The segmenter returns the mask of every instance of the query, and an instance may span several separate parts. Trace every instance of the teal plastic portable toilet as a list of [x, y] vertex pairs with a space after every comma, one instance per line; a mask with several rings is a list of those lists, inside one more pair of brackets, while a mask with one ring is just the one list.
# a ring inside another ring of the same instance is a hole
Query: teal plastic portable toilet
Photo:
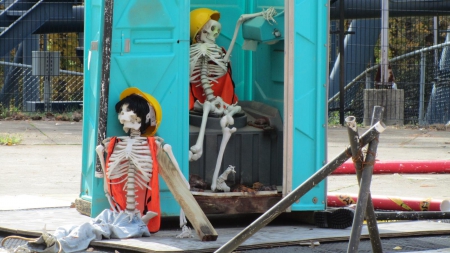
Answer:
[[[322, 167], [326, 160], [326, 114], [328, 13], [327, 0], [236, 0], [219, 2], [210, 0], [177, 1], [173, 0], [134, 0], [121, 2], [115, 1], [114, 12], [107, 136], [124, 135], [113, 108], [124, 88], [134, 86], [152, 95], [160, 102], [163, 112], [162, 123], [156, 134], [173, 146], [174, 154], [185, 176], [189, 177], [188, 151], [189, 147], [188, 97], [189, 85], [189, 13], [192, 9], [205, 7], [217, 10], [221, 13], [222, 32], [217, 41], [218, 45], [228, 49], [237, 21], [241, 14], [258, 12], [273, 5], [278, 12], [277, 32], [267, 22], [249, 21], [243, 25], [239, 32], [231, 60], [236, 91], [240, 100], [259, 102], [277, 108], [283, 121], [283, 146], [282, 165], [278, 167], [284, 196], [294, 189]], [[96, 158], [95, 148], [97, 135], [101, 69], [103, 1], [85, 0], [85, 41], [84, 70], [85, 74], [83, 138], [82, 181], [80, 198], [91, 203], [91, 215], [95, 216], [105, 208], [109, 207], [103, 191], [103, 181], [94, 177]], [[325, 181], [315, 187], [290, 208], [294, 211], [324, 210], [326, 206], [326, 194]], [[180, 208], [165, 185], [161, 178], [161, 207], [164, 216], [177, 216]], [[255, 51], [241, 50], [245, 39], [253, 42], [256, 47]]]

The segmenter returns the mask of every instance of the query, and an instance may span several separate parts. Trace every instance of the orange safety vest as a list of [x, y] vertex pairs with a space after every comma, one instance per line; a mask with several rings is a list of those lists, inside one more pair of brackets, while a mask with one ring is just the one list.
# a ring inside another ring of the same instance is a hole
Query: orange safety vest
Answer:
[[[158, 173], [159, 167], [156, 158], [156, 145], [154, 137], [148, 137], [148, 142], [153, 160], [153, 168], [151, 181], [148, 183], [151, 189], [136, 187], [136, 203], [137, 201], [136, 209], [138, 209], [143, 216], [148, 210], [157, 213], [157, 216], [151, 219], [147, 225], [150, 232], [154, 233], [159, 231], [161, 220], [161, 214], [159, 190]], [[115, 179], [110, 179], [107, 175], [108, 192], [113, 198], [115, 202], [120, 208], [122, 210], [126, 209], [126, 181], [121, 182], [128, 175], [123, 175], [122, 177]], [[108, 147], [107, 154], [106, 163], [108, 166], [110, 157], [116, 144], [120, 140], [116, 137], [112, 137]], [[109, 167], [107, 166], [106, 170], [108, 171]]]
[[[227, 73], [221, 77], [217, 79], [217, 84], [216, 82], [212, 83], [212, 88], [214, 96], [220, 96], [225, 103], [230, 104], [234, 104], [238, 102], [238, 98], [235, 92], [235, 86], [234, 82], [232, 78], [232, 71], [229, 63]], [[206, 95], [205, 97], [204, 91], [201, 85], [201, 81], [200, 80], [193, 82], [191, 82], [190, 85], [189, 110], [193, 109], [195, 101], [197, 100], [203, 104], [206, 99]]]

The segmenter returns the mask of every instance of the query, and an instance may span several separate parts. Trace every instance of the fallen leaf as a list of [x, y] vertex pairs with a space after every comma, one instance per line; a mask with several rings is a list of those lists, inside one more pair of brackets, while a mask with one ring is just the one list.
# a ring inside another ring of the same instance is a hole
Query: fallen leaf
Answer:
[[397, 250], [401, 250], [403, 248], [399, 246], [397, 246], [392, 249]]

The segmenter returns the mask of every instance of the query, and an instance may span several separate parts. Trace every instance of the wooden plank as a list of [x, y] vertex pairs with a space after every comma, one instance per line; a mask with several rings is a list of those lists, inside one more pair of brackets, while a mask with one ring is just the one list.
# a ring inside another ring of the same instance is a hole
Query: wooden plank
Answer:
[[[118, 250], [132, 250], [138, 252], [212, 252], [221, 246], [241, 231], [244, 227], [228, 227], [216, 229], [221, 236], [215, 241], [200, 243], [197, 238], [186, 238], [180, 239], [174, 237], [174, 230], [162, 230], [148, 237], [124, 239], [101, 240], [92, 242], [90, 246], [98, 246], [114, 248]], [[81, 214], [73, 208], [47, 208], [40, 209], [5, 211], [0, 211], [0, 231], [33, 237], [41, 235], [44, 224], [49, 233], [53, 233], [58, 227], [74, 225], [88, 222], [92, 219]], [[307, 242], [312, 240], [322, 242], [345, 241], [349, 238], [350, 229], [335, 229], [321, 228], [292, 221], [292, 225], [274, 226], [267, 226], [259, 231], [240, 246], [238, 250], [252, 249], [275, 246], [297, 245], [302, 242]], [[450, 223], [442, 223], [430, 221], [411, 221], [406, 222], [400, 222], [378, 223], [381, 238], [413, 236], [446, 235], [450, 232]], [[368, 238], [368, 232], [364, 225], [362, 232], [362, 238]]]
[[[113, 18], [114, 0], [106, 0], [104, 8], [103, 32], [102, 45], [102, 63], [100, 93], [98, 124], [97, 141], [97, 145], [102, 145], [102, 141], [106, 138], [107, 123], [109, 96], [110, 77], [111, 57], [111, 48], [112, 34]], [[97, 159], [96, 166], [95, 170], [97, 174], [103, 174], [100, 161], [97, 155]]]
[[176, 200], [182, 208], [187, 218], [191, 223], [198, 235], [201, 241], [216, 241], [218, 236], [217, 233], [201, 208], [186, 185], [185, 180], [174, 165], [165, 151], [161, 148], [159, 148], [157, 156], [158, 162], [160, 166], [159, 172]]

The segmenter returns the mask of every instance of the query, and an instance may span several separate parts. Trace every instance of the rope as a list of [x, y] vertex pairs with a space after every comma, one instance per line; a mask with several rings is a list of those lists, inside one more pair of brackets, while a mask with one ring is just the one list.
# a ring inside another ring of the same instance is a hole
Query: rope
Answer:
[[[29, 238], [18, 236], [7, 236], [9, 237], [5, 237], [1, 242], [1, 246], [6, 248], [5, 245], [6, 241], [10, 239], [16, 239], [23, 240], [29, 242], [34, 242], [38, 239]], [[62, 251], [62, 247], [60, 242], [56, 238], [56, 243], [57, 243], [59, 248], [58, 253], [61, 253]]]

